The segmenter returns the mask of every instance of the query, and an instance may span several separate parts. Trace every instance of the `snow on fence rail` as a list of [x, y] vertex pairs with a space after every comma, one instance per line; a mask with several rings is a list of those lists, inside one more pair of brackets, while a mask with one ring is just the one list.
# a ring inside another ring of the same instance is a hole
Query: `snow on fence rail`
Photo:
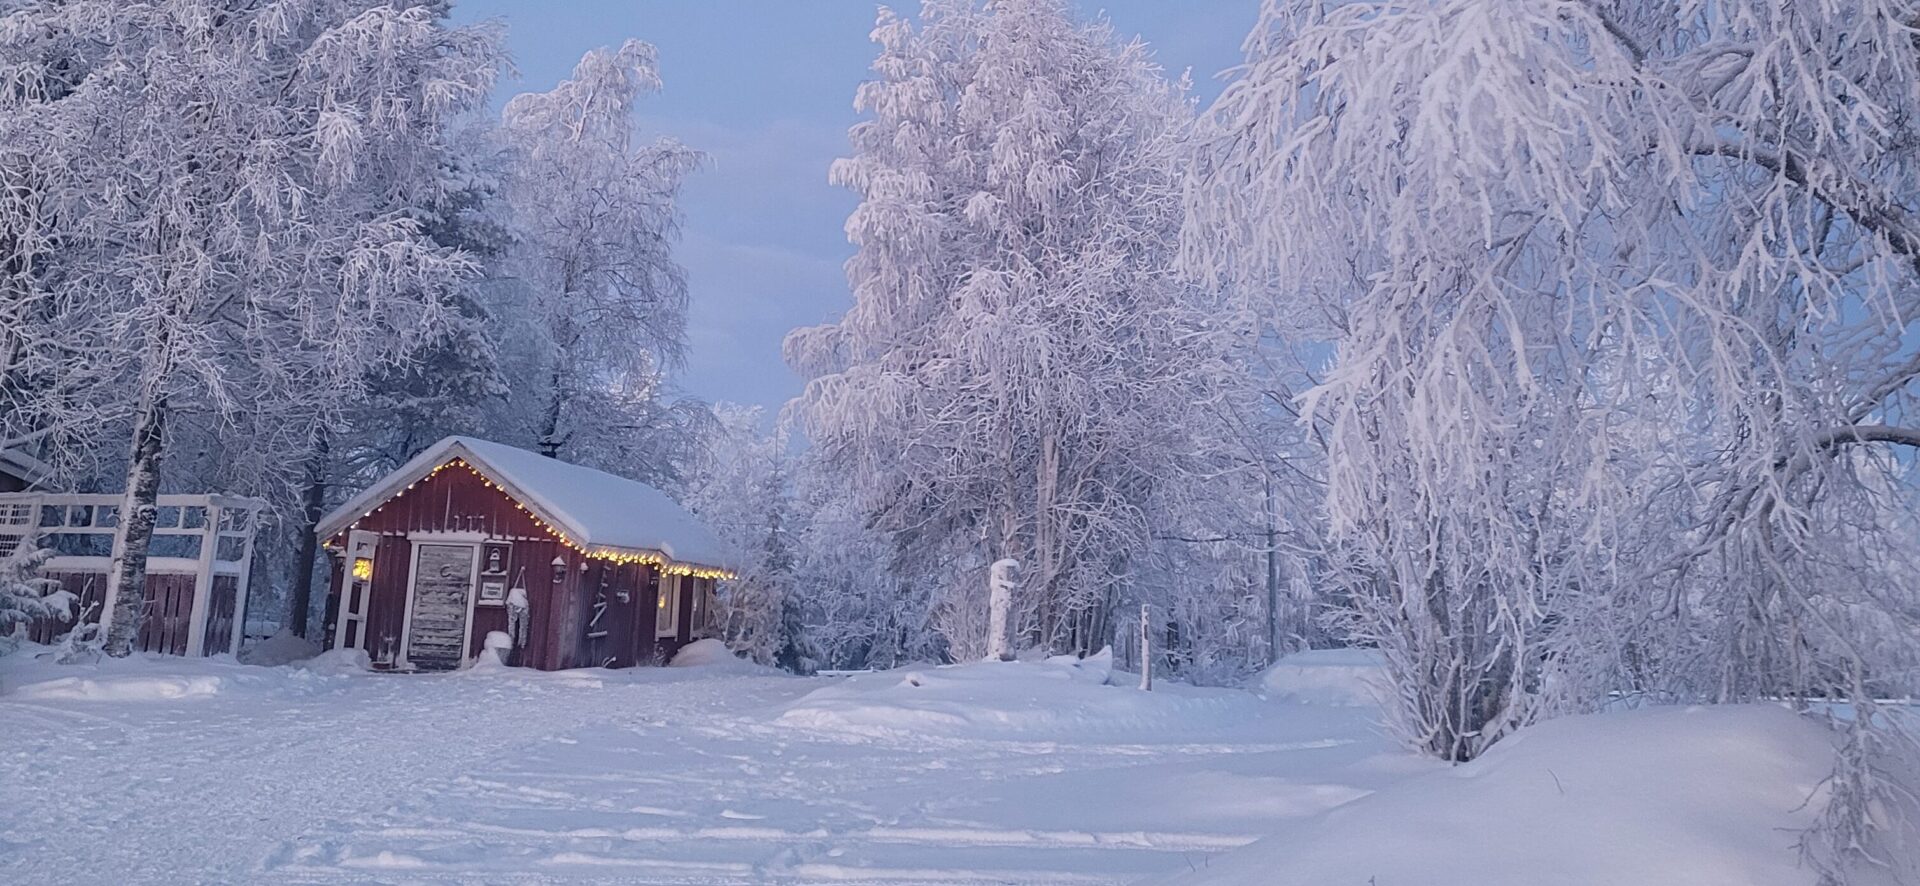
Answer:
[[[136, 646], [141, 650], [195, 656], [237, 652], [242, 636], [254, 542], [257, 520], [268, 504], [258, 499], [221, 495], [161, 495], [148, 561], [144, 600], [146, 614]], [[78, 599], [76, 618], [67, 621], [37, 620], [28, 632], [35, 641], [47, 642], [83, 623], [105, 623], [105, 596], [113, 536], [118, 527], [123, 495], [21, 492], [0, 494], [0, 556], [10, 555], [26, 539], [57, 552], [42, 570]]]

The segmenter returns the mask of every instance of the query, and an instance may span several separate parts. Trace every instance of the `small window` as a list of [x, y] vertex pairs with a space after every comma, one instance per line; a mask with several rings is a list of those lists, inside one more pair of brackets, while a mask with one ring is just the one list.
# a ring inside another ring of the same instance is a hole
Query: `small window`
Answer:
[[39, 526], [43, 528], [56, 528], [64, 525], [66, 514], [66, 508], [59, 506], [42, 506]]
[[656, 617], [656, 637], [671, 637], [678, 634], [679, 600], [682, 577], [677, 575], [663, 575], [660, 580], [658, 606]]
[[68, 517], [66, 525], [70, 527], [89, 527], [93, 525], [93, 507], [85, 505], [71, 505], [68, 511]]
[[32, 513], [32, 506], [24, 503], [11, 503], [7, 504], [0, 504], [0, 525], [24, 526], [29, 524]]
[[101, 505], [96, 508], [96, 526], [103, 528], [117, 528], [119, 524], [119, 507], [115, 505]]
[[181, 517], [181, 508], [177, 506], [161, 506], [156, 509], [154, 527], [159, 528], [179, 528]]
[[203, 528], [207, 525], [207, 509], [202, 506], [187, 506], [181, 509], [181, 524], [182, 528], [196, 529]]

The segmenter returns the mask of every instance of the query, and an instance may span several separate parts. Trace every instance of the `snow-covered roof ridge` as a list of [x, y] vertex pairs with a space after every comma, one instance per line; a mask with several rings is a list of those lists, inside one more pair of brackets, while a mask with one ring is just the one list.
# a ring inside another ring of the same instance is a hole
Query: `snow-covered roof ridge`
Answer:
[[332, 536], [396, 493], [454, 459], [461, 459], [562, 532], [567, 540], [590, 551], [609, 548], [637, 552], [655, 552], [675, 563], [726, 569], [737, 566], [737, 554], [669, 496], [648, 484], [477, 437], [449, 436], [426, 448], [412, 460], [334, 510], [318, 526], [321, 537]]

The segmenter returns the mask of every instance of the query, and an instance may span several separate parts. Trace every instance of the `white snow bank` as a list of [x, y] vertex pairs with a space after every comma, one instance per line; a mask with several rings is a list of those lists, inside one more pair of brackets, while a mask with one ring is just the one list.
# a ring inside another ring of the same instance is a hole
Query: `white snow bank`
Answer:
[[1272, 700], [1315, 705], [1350, 706], [1371, 706], [1377, 704], [1387, 684], [1380, 655], [1377, 650], [1349, 648], [1305, 651], [1282, 658], [1253, 679], [1249, 688]]
[[330, 650], [293, 664], [298, 668], [319, 674], [336, 675], [363, 672], [371, 668], [370, 658], [365, 650], [341, 648]]
[[334, 675], [361, 668], [366, 654], [358, 652], [359, 661], [338, 650], [285, 667], [264, 667], [242, 664], [227, 656], [193, 658], [140, 653], [121, 659], [102, 657], [90, 662], [62, 664], [58, 648], [28, 644], [21, 653], [0, 657], [0, 697], [21, 701], [161, 702], [235, 696], [247, 697], [300, 696], [332, 691], [340, 685]]
[[118, 676], [97, 678], [67, 677], [25, 684], [15, 688], [10, 695], [17, 700], [154, 701], [213, 696], [223, 690], [224, 682], [219, 676], [198, 675], [194, 676]]
[[948, 737], [1001, 737], [1017, 739], [1059, 739], [1094, 734], [1126, 733], [1135, 737], [1200, 733], [1245, 722], [1261, 714], [1259, 702], [1239, 690], [1204, 689], [1165, 682], [1151, 692], [1105, 684], [1111, 668], [1111, 657], [1098, 656], [1088, 659], [1056, 658], [1038, 662], [981, 662], [943, 666], [920, 665], [854, 676], [813, 692], [792, 703], [777, 718], [784, 725], [865, 735], [899, 735], [918, 733]]
[[698, 668], [710, 673], [733, 675], [785, 675], [783, 671], [757, 664], [737, 656], [719, 639], [706, 638], [695, 641], [680, 649], [668, 663], [671, 668]]
[[1166, 882], [1185, 884], [1362, 884], [1396, 886], [1810, 886], [1817, 878], [1799, 865], [1795, 842], [1816, 817], [1824, 798], [1822, 783], [1834, 761], [1830, 735], [1822, 726], [1776, 706], [1731, 706], [1627, 711], [1549, 721], [1501, 742], [1479, 760], [1396, 784]]
[[732, 663], [740, 661], [723, 642], [716, 639], [707, 638], [695, 641], [680, 649], [670, 662], [670, 666], [679, 667], [693, 667]]
[[287, 630], [282, 629], [269, 638], [241, 649], [237, 656], [240, 663], [270, 667], [285, 665], [313, 658], [322, 652], [321, 644], [316, 640], [297, 637]]

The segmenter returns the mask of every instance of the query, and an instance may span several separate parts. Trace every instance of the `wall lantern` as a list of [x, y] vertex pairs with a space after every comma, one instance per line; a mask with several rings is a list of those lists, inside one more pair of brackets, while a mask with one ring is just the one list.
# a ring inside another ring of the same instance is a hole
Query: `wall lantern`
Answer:
[[354, 559], [351, 572], [353, 579], [361, 581], [368, 581], [372, 576], [373, 562], [370, 558], [360, 557]]
[[567, 562], [563, 557], [557, 556], [550, 562], [553, 568], [552, 575], [552, 582], [555, 584], [560, 584], [564, 582], [567, 568]]

